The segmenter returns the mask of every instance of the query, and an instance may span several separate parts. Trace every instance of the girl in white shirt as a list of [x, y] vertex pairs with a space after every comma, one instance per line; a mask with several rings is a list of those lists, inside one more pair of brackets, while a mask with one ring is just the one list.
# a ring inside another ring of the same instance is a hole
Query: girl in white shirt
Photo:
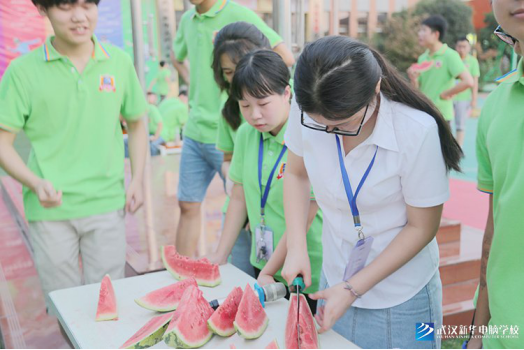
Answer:
[[286, 218], [288, 251], [282, 275], [290, 284], [298, 274], [303, 275], [307, 287], [312, 280], [306, 242], [306, 224], [309, 201], [309, 190], [312, 185], [317, 201], [324, 214], [323, 239], [323, 268], [319, 291], [311, 297], [323, 301], [316, 316], [322, 332], [332, 328], [363, 348], [431, 348], [440, 347], [437, 331], [442, 324], [442, 287], [438, 270], [439, 252], [435, 236], [439, 227], [443, 204], [449, 197], [447, 172], [451, 169], [458, 170], [462, 153], [442, 115], [428, 99], [410, 86], [380, 54], [366, 45], [346, 37], [325, 37], [307, 46], [298, 61], [295, 74], [295, 95], [285, 139], [289, 151], [284, 188], [284, 205]]

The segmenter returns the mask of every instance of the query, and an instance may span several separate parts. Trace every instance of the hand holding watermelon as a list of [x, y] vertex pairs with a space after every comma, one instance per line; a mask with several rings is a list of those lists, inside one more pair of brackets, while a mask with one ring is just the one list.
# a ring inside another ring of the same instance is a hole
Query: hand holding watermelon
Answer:
[[319, 333], [323, 333], [332, 328], [335, 323], [347, 310], [353, 303], [356, 298], [352, 293], [345, 289], [345, 283], [340, 283], [332, 287], [310, 295], [310, 298], [314, 300], [325, 300], [324, 306], [319, 307], [319, 311], [315, 317], [320, 327]]

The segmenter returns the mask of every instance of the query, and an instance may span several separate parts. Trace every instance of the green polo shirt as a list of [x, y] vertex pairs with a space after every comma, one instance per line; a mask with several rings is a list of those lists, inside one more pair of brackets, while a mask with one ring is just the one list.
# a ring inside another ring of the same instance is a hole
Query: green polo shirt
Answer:
[[171, 76], [171, 71], [167, 68], [161, 68], [157, 73], [156, 78], [155, 89], [156, 87], [156, 92], [161, 95], [167, 95], [169, 92], [169, 83], [165, 79]]
[[162, 101], [158, 107], [163, 119], [163, 129], [161, 135], [166, 142], [175, 141], [177, 135], [180, 135], [181, 130], [187, 121], [189, 112], [187, 105], [177, 98], [167, 98]]
[[438, 51], [431, 55], [427, 49], [418, 59], [419, 64], [429, 60], [432, 64], [431, 68], [426, 71], [421, 73], [419, 77], [419, 83], [420, 89], [435, 105], [441, 112], [446, 120], [454, 120], [453, 100], [444, 100], [440, 98], [440, 94], [445, 91], [452, 88], [455, 84], [456, 78], [466, 69], [458, 53], [454, 50], [449, 48], [447, 44], [444, 44]]
[[25, 214], [28, 221], [65, 220], [90, 216], [122, 209], [125, 203], [124, 178], [124, 146], [119, 120], [119, 114], [129, 121], [136, 120], [144, 115], [147, 109], [147, 104], [130, 57], [121, 50], [108, 44], [101, 45], [94, 36], [95, 47], [93, 55], [81, 75], [68, 58], [58, 53], [51, 44], [53, 37], [49, 37], [45, 44], [29, 53], [12, 61], [0, 83], [0, 127], [15, 134], [23, 129], [33, 146], [27, 165], [36, 175], [51, 182], [57, 190], [63, 191], [62, 206], [46, 209], [41, 206], [36, 195], [27, 188], [23, 190]]
[[[225, 119], [222, 115], [218, 121], [218, 128], [216, 146], [217, 149], [225, 153], [233, 153], [234, 149], [236, 134], [238, 130], [234, 130]], [[241, 127], [245, 123], [245, 119], [241, 116]]]
[[183, 15], [175, 38], [174, 47], [175, 56], [179, 62], [188, 57], [190, 65], [190, 82], [189, 95], [190, 117], [184, 132], [185, 136], [202, 143], [215, 144], [217, 136], [217, 126], [221, 113], [221, 109], [227, 97], [225, 93], [221, 93], [219, 88], [214, 80], [213, 72], [211, 67], [213, 54], [213, 42], [215, 34], [226, 25], [239, 21], [243, 21], [254, 24], [269, 40], [273, 48], [282, 41], [281, 37], [273, 30], [256, 14], [247, 8], [229, 0], [217, 0], [210, 10], [203, 14], [197, 13], [195, 8], [188, 11]]
[[[252, 230], [260, 223], [260, 209], [261, 193], [258, 180], [258, 157], [260, 137], [261, 133], [247, 123], [239, 128], [236, 138], [234, 154], [229, 172], [231, 180], [243, 186], [246, 202], [249, 222]], [[274, 231], [274, 250], [286, 229], [283, 200], [283, 185], [285, 173], [285, 165], [287, 161], [287, 151], [274, 174], [265, 209], [266, 224]], [[319, 210], [307, 234], [308, 253], [310, 258], [312, 277], [312, 286], [307, 289], [307, 293], [317, 292], [322, 263], [322, 244], [321, 240], [322, 230], [322, 216]], [[263, 140], [262, 190], [264, 191], [271, 171], [284, 145], [284, 136], [286, 127], [285, 125], [276, 137], [268, 133], [262, 133]], [[266, 264], [262, 261], [257, 263], [256, 258], [255, 239], [252, 239], [250, 263], [257, 268], [262, 269]], [[280, 281], [284, 282], [279, 271], [274, 277]]]
[[[465, 66], [473, 77], [478, 77], [480, 76], [480, 72], [479, 63], [477, 59], [471, 55], [467, 55], [463, 62]], [[464, 91], [463, 92], [458, 94], [454, 97], [454, 101], [471, 101], [472, 99], [472, 90], [468, 88]]]
[[478, 187], [481, 191], [493, 194], [493, 203], [494, 233], [486, 272], [491, 318], [489, 325], [506, 326], [518, 326], [520, 330], [520, 339], [500, 339], [488, 338], [484, 339], [484, 348], [522, 348], [524, 323], [524, 302], [522, 296], [524, 289], [524, 217], [523, 213], [524, 181], [524, 77], [523, 59], [521, 59], [517, 69], [498, 79], [501, 84], [488, 96], [482, 110], [478, 125], [477, 137]]
[[159, 110], [155, 105], [149, 104], [148, 109], [148, 115], [149, 125], [148, 123], [149, 131], [150, 135], [154, 135], [156, 133], [158, 126], [158, 124], [163, 122], [162, 116], [159, 111]]

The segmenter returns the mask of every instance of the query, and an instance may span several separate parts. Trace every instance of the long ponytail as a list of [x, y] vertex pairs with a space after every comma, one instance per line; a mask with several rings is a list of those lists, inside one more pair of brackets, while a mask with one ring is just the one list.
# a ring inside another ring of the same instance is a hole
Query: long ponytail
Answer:
[[306, 46], [297, 63], [294, 80], [294, 86], [297, 103], [305, 112], [322, 115], [325, 119], [338, 120], [347, 119], [372, 101], [375, 96], [375, 89], [377, 84], [381, 79], [381, 92], [390, 100], [401, 103], [430, 115], [437, 123], [443, 157], [448, 171], [453, 170], [460, 171], [460, 160], [463, 156], [463, 152], [451, 133], [450, 127], [440, 112], [428, 98], [408, 83], [400, 74], [380, 53], [366, 45], [348, 37], [336, 36], [329, 36], [320, 39]]

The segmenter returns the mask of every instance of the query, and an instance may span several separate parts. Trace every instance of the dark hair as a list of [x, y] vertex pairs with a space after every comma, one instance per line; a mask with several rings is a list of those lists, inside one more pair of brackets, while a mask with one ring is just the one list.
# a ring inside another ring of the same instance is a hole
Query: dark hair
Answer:
[[[33, 4], [36, 6], [41, 6], [45, 9], [51, 8], [52, 7], [61, 5], [66, 4], [75, 4], [79, 1], [77, 0], [32, 0]], [[87, 3], [93, 3], [97, 6], [101, 0], [86, 0]]]
[[451, 133], [450, 128], [440, 112], [426, 96], [410, 85], [390, 63], [379, 53], [365, 44], [344, 36], [328, 36], [320, 39], [306, 46], [297, 63], [294, 78], [294, 88], [297, 102], [301, 109], [307, 113], [318, 114], [329, 120], [341, 120], [352, 116], [372, 101], [376, 95], [375, 88], [381, 79], [381, 93], [390, 100], [401, 103], [413, 108], [427, 113], [433, 117], [437, 123], [443, 156], [448, 170], [452, 169], [460, 171], [459, 163], [463, 154], [461, 149]]
[[466, 36], [463, 36], [459, 37], [456, 41], [456, 43], [460, 42], [465, 41], [469, 43], [470, 43], [470, 42]]
[[162, 60], [162, 61], [159, 62], [160, 67], [164, 67], [166, 62]]
[[180, 86], [179, 87], [179, 96], [184, 95], [182, 96], [187, 96], [188, 94], [188, 89], [187, 85], [182, 85]]
[[[246, 22], [235, 22], [224, 27], [218, 32], [215, 38], [214, 45], [212, 68], [214, 73], [214, 77], [216, 82], [222, 91], [229, 91], [230, 85], [224, 78], [222, 69], [220, 59], [223, 54], [227, 54], [233, 63], [238, 64], [242, 57], [254, 50], [259, 49], [270, 48], [270, 42], [263, 33], [254, 25]], [[241, 125], [241, 117], [234, 112], [230, 112], [231, 107], [227, 101], [222, 113], [229, 125], [235, 130]]]
[[429, 27], [434, 33], [435, 31], [439, 32], [439, 41], [443, 41], [445, 35], [448, 27], [448, 23], [447, 21], [443, 16], [439, 15], [433, 15], [423, 20], [421, 24], [426, 26]]
[[235, 114], [235, 116], [240, 117], [240, 110], [238, 102], [244, 98], [244, 94], [248, 94], [258, 99], [264, 98], [274, 94], [283, 95], [288, 85], [289, 87], [290, 74], [288, 68], [280, 55], [271, 50], [261, 49], [250, 53], [243, 57], [238, 64], [231, 84], [230, 95], [228, 101], [231, 106], [230, 112]]

